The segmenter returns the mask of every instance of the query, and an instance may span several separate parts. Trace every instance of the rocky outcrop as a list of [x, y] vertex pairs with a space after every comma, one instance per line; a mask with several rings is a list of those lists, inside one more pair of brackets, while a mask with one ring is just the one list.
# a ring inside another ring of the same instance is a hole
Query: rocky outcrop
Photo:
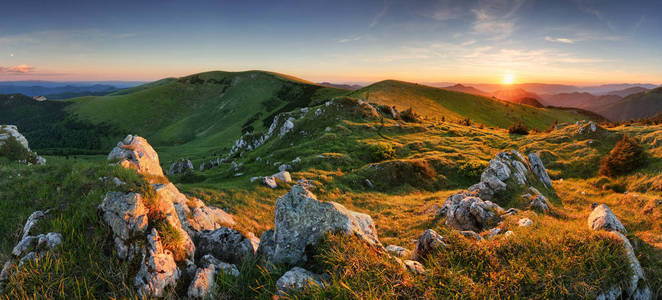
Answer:
[[107, 160], [112, 161], [116, 161], [125, 168], [129, 168], [137, 170], [141, 174], [146, 175], [162, 177], [164, 176], [157, 153], [145, 139], [138, 136], [128, 135], [124, 140], [120, 141], [114, 149], [108, 155]]
[[416, 247], [413, 254], [414, 259], [419, 260], [426, 256], [432, 251], [441, 247], [446, 247], [443, 237], [439, 235], [432, 229], [427, 229], [418, 237]]
[[316, 286], [319, 287], [323, 287], [325, 284], [324, 276], [317, 274], [315, 274], [309, 271], [299, 267], [294, 267], [279, 278], [276, 283], [277, 290], [282, 294], [285, 294], [289, 291], [293, 291], [300, 290]]
[[191, 161], [187, 159], [181, 159], [177, 161], [176, 161], [171, 164], [169, 168], [168, 175], [182, 174], [185, 173], [193, 171], [194, 167]]
[[589, 121], [581, 120], [583, 121], [578, 121], [574, 124], [577, 125], [577, 129], [574, 134], [577, 137], [592, 137], [601, 134], [606, 131], [606, 130], [598, 125], [593, 121]]
[[530, 165], [533, 173], [540, 182], [542, 182], [545, 187], [549, 189], [553, 188], [552, 182], [542, 162], [542, 161], [538, 155], [534, 153], [530, 153], [528, 156]]
[[484, 201], [473, 193], [462, 192], [448, 197], [442, 209], [446, 216], [446, 225], [461, 231], [468, 230], [476, 232], [482, 231], [493, 225], [496, 225], [500, 220], [500, 215], [506, 211], [498, 205], [489, 201]]
[[288, 183], [292, 181], [291, 174], [287, 171], [284, 170], [270, 176], [262, 177], [262, 182], [269, 187], [273, 189], [277, 188], [279, 182], [284, 183]]
[[622, 290], [619, 286], [615, 286], [600, 294], [596, 299], [612, 300], [619, 299], [638, 299], [645, 300], [652, 299], [652, 293], [646, 282], [644, 272], [636, 256], [629, 239], [623, 234], [627, 232], [622, 224], [606, 205], [601, 204], [599, 205], [593, 205], [594, 209], [588, 219], [588, 226], [593, 230], [599, 231], [600, 230], [607, 231], [616, 239], [622, 241], [626, 254], [627, 261], [632, 271], [630, 279]]
[[[229, 270], [233, 274], [237, 272], [236, 267], [222, 262], [208, 254], [212, 253], [220, 259], [234, 262], [247, 251], [253, 256], [255, 249], [253, 241], [224, 226], [233, 226], [235, 222], [232, 216], [221, 209], [207, 206], [199, 199], [182, 194], [177, 188], [164, 177], [156, 151], [141, 137], [128, 135], [108, 156], [108, 160], [116, 161], [124, 167], [134, 169], [150, 183], [151, 192], [143, 194], [137, 193], [109, 192], [99, 206], [99, 213], [102, 219], [111, 229], [117, 255], [121, 259], [130, 260], [142, 254], [140, 268], [134, 279], [134, 284], [140, 295], [146, 297], [163, 296], [168, 287], [177, 286], [182, 278], [194, 278], [194, 283], [189, 289], [189, 293], [195, 297], [205, 294], [210, 290], [209, 285], [214, 281], [213, 276], [220, 270]], [[163, 245], [162, 240], [164, 234], [176, 236], [176, 244]], [[199, 255], [207, 258], [199, 261], [199, 266], [194, 265], [196, 250]], [[232, 235], [217, 234], [226, 231], [232, 231]], [[177, 263], [186, 268], [181, 270]], [[200, 246], [194, 245], [197, 240]], [[250, 249], [242, 252], [243, 248]]]
[[2, 292], [5, 281], [9, 278], [14, 267], [21, 267], [25, 263], [29, 261], [38, 259], [61, 244], [63, 240], [62, 234], [55, 232], [51, 232], [44, 234], [30, 235], [39, 220], [46, 216], [48, 212], [36, 211], [30, 215], [23, 228], [22, 238], [15, 246], [12, 250], [10, 258], [5, 263], [0, 273], [0, 294]]
[[305, 248], [310, 245], [315, 245], [328, 232], [342, 232], [346, 234], [352, 234], [357, 236], [369, 245], [381, 248], [383, 247], [379, 241], [374, 224], [370, 216], [348, 210], [343, 206], [334, 202], [324, 202], [317, 200], [315, 196], [302, 185], [294, 185], [291, 191], [278, 199], [275, 206], [275, 215], [274, 228], [263, 233], [258, 251], [273, 263], [296, 263], [306, 261]]
[[200, 267], [196, 270], [190, 285], [189, 286], [187, 292], [187, 297], [194, 299], [206, 299], [212, 296], [211, 292], [213, 291], [215, 284], [215, 278], [218, 273], [222, 272], [236, 277], [239, 276], [239, 271], [235, 265], [225, 263], [217, 259], [210, 255], [204, 255], [200, 262]]
[[46, 159], [38, 155], [29, 148], [28, 140], [19, 132], [17, 126], [13, 125], [0, 125], [0, 149], [4, 146], [10, 138], [16, 140], [30, 155], [32, 160], [28, 160], [27, 162], [34, 163], [40, 165], [46, 164]]

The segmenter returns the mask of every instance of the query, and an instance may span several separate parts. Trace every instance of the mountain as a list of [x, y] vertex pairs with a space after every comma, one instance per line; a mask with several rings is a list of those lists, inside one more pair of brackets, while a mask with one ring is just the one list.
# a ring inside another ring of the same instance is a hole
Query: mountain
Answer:
[[564, 107], [570, 107], [579, 108], [595, 112], [599, 108], [620, 101], [622, 98], [616, 95], [606, 95], [598, 96], [584, 92], [575, 92], [571, 93], [564, 93], [549, 95], [541, 95], [541, 102], [547, 106]]
[[574, 122], [578, 120], [595, 118], [576, 110], [567, 110], [548, 108], [539, 108], [511, 103], [480, 96], [417, 84], [393, 80], [385, 80], [363, 88], [348, 95], [372, 102], [395, 107], [401, 111], [411, 107], [415, 112], [432, 117], [450, 120], [459, 120], [468, 118], [475, 122], [490, 126], [506, 128], [519, 121], [531, 128], [546, 129], [556, 120], [560, 122]]
[[323, 83], [319, 83], [319, 85], [336, 88], [340, 89], [351, 90], [357, 90], [361, 88], [362, 88], [362, 86], [357, 84], [338, 84], [327, 82], [321, 82]]
[[607, 95], [616, 95], [621, 97], [625, 97], [634, 94], [644, 92], [650, 90], [650, 89], [642, 87], [636, 86], [638, 87], [632, 87], [620, 90], [608, 92]]
[[475, 88], [471, 86], [466, 86], [461, 84], [457, 84], [452, 86], [442, 87], [443, 89], [453, 91], [465, 93], [469, 94], [485, 96], [489, 96], [489, 93], [483, 91]]
[[659, 86], [646, 83], [635, 83], [633, 84], [607, 84], [595, 86], [590, 86], [582, 87], [582, 91], [588, 92], [594, 94], [606, 94], [610, 92], [619, 90], [623, 90], [631, 88], [639, 87], [647, 89], [653, 89]]
[[538, 99], [541, 97], [536, 94], [528, 91], [520, 87], [509, 87], [498, 90], [491, 93], [493, 97], [507, 101], [516, 103], [520, 103], [521, 99], [526, 98]]
[[633, 119], [638, 119], [652, 117], [658, 112], [662, 111], [662, 87], [624, 97], [622, 100], [595, 109], [595, 112], [613, 121], [623, 121]]

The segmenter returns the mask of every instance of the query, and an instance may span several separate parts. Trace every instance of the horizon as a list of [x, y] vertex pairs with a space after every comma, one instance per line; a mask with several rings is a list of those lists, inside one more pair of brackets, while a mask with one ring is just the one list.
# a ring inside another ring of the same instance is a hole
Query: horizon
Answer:
[[138, 81], [145, 82], [215, 70], [233, 71], [264, 70], [287, 74], [315, 82], [329, 82], [343, 84], [367, 84], [389, 79], [420, 83], [503, 84], [543, 83], [579, 86], [633, 83], [662, 85], [662, 58], [658, 53], [662, 43], [658, 38], [662, 24], [662, 4], [655, 1], [639, 1], [635, 4], [615, 1], [562, 1], [551, 4], [524, 0], [497, 1], [372, 1], [359, 3], [322, 1], [313, 3], [283, 2], [220, 3], [211, 1], [182, 2], [102, 2], [8, 3], [8, 10], [14, 13], [0, 20], [0, 81], [27, 81], [36, 80], [58, 82]]

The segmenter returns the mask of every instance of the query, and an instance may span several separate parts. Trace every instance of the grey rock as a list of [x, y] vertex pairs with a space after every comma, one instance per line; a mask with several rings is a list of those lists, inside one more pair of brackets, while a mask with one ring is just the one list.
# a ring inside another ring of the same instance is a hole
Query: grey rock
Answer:
[[181, 272], [178, 268], [172, 254], [169, 250], [164, 249], [159, 235], [155, 228], [147, 237], [148, 246], [143, 251], [143, 256], [139, 271], [134, 279], [134, 284], [138, 291], [139, 295], [150, 297], [162, 297], [167, 287], [172, 286], [176, 286], [177, 280], [181, 277]]
[[545, 212], [549, 211], [550, 208], [546, 198], [543, 195], [539, 194], [530, 202], [530, 208], [541, 212]]
[[372, 219], [368, 215], [347, 210], [344, 206], [334, 202], [322, 202], [317, 200], [315, 196], [302, 185], [294, 185], [291, 191], [278, 199], [275, 206], [275, 218], [273, 236], [262, 235], [260, 248], [268, 248], [259, 252], [266, 253], [269, 260], [275, 263], [295, 263], [306, 261], [305, 250], [306, 246], [316, 244], [327, 232], [339, 232], [356, 235], [369, 245], [382, 248]]
[[618, 231], [624, 234], [627, 234], [627, 230], [625, 228], [615, 215], [612, 212], [606, 204], [600, 204], [593, 210], [588, 219], [588, 224], [589, 228], [595, 230]]
[[23, 228], [23, 234], [22, 239], [26, 238], [31, 232], [33, 227], [37, 224], [40, 219], [44, 218], [49, 211], [44, 211], [36, 211], [31, 214], [28, 218]]
[[143, 236], [146, 232], [148, 226], [147, 207], [144, 205], [142, 195], [135, 193], [131, 193], [127, 194], [119, 192], [108, 192], [99, 207], [100, 213], [104, 222], [111, 228], [118, 256], [122, 259], [130, 259], [137, 254], [134, 248], [129, 246], [130, 242], [134, 237]]
[[518, 225], [521, 227], [528, 227], [533, 225], [533, 221], [528, 218], [523, 218], [518, 221]]
[[170, 165], [168, 173], [170, 175], [180, 174], [184, 173], [195, 170], [191, 161], [187, 159], [181, 159], [179, 160], [174, 162]]
[[145, 139], [139, 136], [128, 135], [123, 141], [119, 142], [117, 146], [109, 153], [107, 160], [112, 161], [118, 161], [120, 165], [137, 170], [139, 173], [153, 176], [162, 177], [164, 176], [157, 153]]
[[550, 189], [554, 187], [553, 186], [550, 178], [539, 156], [532, 152], [528, 156], [532, 171], [536, 178], [543, 183], [545, 187]]
[[483, 241], [484, 239], [479, 235], [476, 232], [467, 230], [465, 231], [460, 231], [459, 234], [461, 234], [461, 235], [475, 239], [477, 241]]
[[446, 247], [443, 237], [439, 235], [432, 229], [427, 229], [418, 237], [416, 247], [413, 254], [413, 259], [420, 260], [426, 256], [432, 251], [441, 247]]
[[273, 189], [277, 188], [278, 186], [278, 185], [274, 177], [272, 176], [267, 176], [262, 178], [262, 182], [267, 186]]
[[312, 287], [317, 286], [321, 287], [325, 285], [322, 276], [311, 272], [299, 267], [294, 267], [279, 278], [276, 283], [277, 290], [282, 294], [292, 291], [300, 290]]
[[212, 231], [203, 231], [197, 234], [197, 247], [196, 256], [203, 256], [209, 254], [223, 261], [235, 264], [241, 263], [242, 260], [252, 257], [255, 255], [257, 249], [255, 249], [250, 239], [244, 236], [238, 231], [226, 227], [222, 227]]
[[411, 255], [411, 251], [408, 250], [400, 246], [394, 245], [389, 245], [385, 247], [385, 250], [390, 254], [399, 257], [408, 257]]
[[425, 274], [425, 272], [426, 272], [424, 267], [420, 262], [412, 260], [404, 260], [403, 262], [405, 266], [408, 271], [414, 274]]
[[459, 193], [448, 197], [444, 205], [446, 209], [446, 225], [459, 230], [469, 230], [477, 232], [481, 232], [491, 225], [497, 224], [500, 220], [499, 214], [505, 211], [499, 206], [490, 201], [486, 201], [467, 193]]

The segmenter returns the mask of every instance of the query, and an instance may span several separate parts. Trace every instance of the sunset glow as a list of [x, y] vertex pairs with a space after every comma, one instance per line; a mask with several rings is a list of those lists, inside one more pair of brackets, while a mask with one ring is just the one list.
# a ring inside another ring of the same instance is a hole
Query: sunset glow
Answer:
[[515, 78], [513, 74], [511, 73], [506, 73], [503, 77], [502, 79], [502, 83], [506, 85], [509, 85], [514, 83], [515, 82]]

